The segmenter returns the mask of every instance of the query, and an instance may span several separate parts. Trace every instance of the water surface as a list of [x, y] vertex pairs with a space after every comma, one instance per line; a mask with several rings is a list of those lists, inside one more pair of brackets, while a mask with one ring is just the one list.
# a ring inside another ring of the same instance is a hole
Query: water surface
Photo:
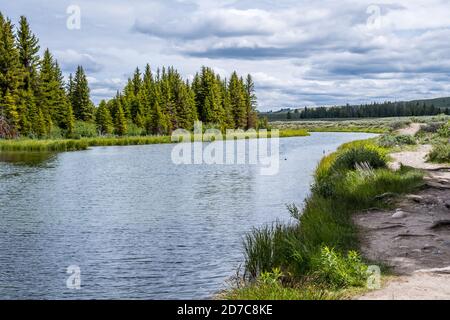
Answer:
[[[160, 145], [117, 147], [100, 147], [82, 151], [43, 156], [33, 155], [31, 160], [23, 155], [0, 154], [0, 270], [0, 299], [105, 299], [114, 298], [137, 299], [178, 299], [207, 298], [225, 287], [227, 280], [242, 262], [242, 238], [252, 228], [278, 220], [289, 220], [285, 205], [294, 202], [300, 205], [309, 192], [312, 172], [325, 152], [331, 152], [344, 142], [370, 137], [374, 135], [358, 133], [315, 133], [308, 137], [285, 138], [280, 140], [280, 173], [273, 176], [261, 176], [257, 166], [243, 165], [222, 166], [200, 165], [177, 166], [171, 163], [172, 145]], [[67, 266], [76, 265], [81, 268], [81, 290], [67, 289]]]

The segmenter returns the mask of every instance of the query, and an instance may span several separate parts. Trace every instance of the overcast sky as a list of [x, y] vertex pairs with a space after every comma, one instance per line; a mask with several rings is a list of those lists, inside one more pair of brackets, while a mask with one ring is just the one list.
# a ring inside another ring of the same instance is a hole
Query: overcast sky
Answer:
[[[224, 77], [235, 70], [242, 74], [251, 73], [255, 79], [260, 110], [278, 109], [284, 107], [301, 107], [307, 105], [325, 105], [450, 96], [450, 4], [448, 0], [369, 1], [363, 0], [318, 1], [284, 0], [271, 1], [265, 0], [152, 0], [148, 1], [84, 0], [73, 1], [57, 0], [0, 0], [0, 10], [16, 22], [20, 15], [26, 15], [39, 38], [42, 49], [48, 47], [60, 63], [66, 76], [80, 64], [84, 66], [89, 77], [92, 98], [96, 103], [103, 98], [110, 98], [121, 88], [136, 66], [143, 68], [148, 61], [154, 70], [158, 66], [173, 65], [186, 77], [191, 77], [203, 65], [209, 66]], [[74, 17], [66, 12], [70, 5], [77, 5], [81, 11], [80, 29], [67, 28], [67, 19]]]

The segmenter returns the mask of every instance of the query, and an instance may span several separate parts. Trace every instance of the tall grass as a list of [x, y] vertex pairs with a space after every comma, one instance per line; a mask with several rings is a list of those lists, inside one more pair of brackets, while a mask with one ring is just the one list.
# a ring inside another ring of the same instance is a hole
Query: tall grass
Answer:
[[[172, 143], [171, 136], [126, 136], [124, 137], [89, 137], [78, 139], [48, 139], [44, 140], [34, 139], [14, 139], [6, 140], [0, 139], [0, 151], [21, 151], [58, 152], [84, 150], [91, 146], [119, 146], [136, 145], [163, 144]], [[307, 136], [308, 132], [304, 130], [281, 130], [279, 136], [282, 137]], [[244, 133], [236, 135], [235, 139], [257, 138], [261, 135], [258, 133], [253, 134]], [[269, 130], [267, 137], [271, 138], [271, 133]], [[208, 141], [208, 137], [204, 135], [204, 140]], [[191, 135], [191, 141], [195, 138]]]
[[[306, 200], [303, 211], [290, 207], [291, 215], [297, 219], [296, 223], [285, 225], [279, 223], [254, 230], [246, 236], [244, 245], [245, 251], [245, 278], [251, 289], [238, 289], [232, 290], [231, 296], [236, 295], [244, 299], [246, 294], [253, 295], [258, 291], [261, 299], [273, 298], [273, 292], [264, 287], [260, 292], [257, 288], [262, 274], [280, 269], [283, 275], [280, 281], [285, 288], [296, 288], [299, 284], [325, 287], [333, 291], [362, 285], [366, 277], [364, 264], [357, 253], [359, 247], [357, 230], [352, 221], [352, 215], [356, 212], [375, 206], [379, 207], [388, 206], [378, 196], [388, 192], [400, 194], [410, 192], [418, 187], [422, 182], [422, 172], [407, 168], [396, 171], [386, 169], [386, 150], [377, 146], [373, 140], [348, 143], [344, 145], [335, 153], [324, 158], [317, 168], [312, 193]], [[276, 292], [280, 289], [275, 287]]]
[[69, 151], [84, 150], [88, 148], [89, 144], [84, 140], [65, 140], [61, 139], [55, 140], [45, 140], [23, 139], [16, 140], [0, 140], [0, 151], [14, 151], [37, 152], [56, 152]]
[[428, 155], [428, 160], [432, 162], [439, 163], [450, 163], [450, 143], [446, 142], [442, 142], [441, 144], [437, 144], [433, 145], [433, 149], [431, 151]]

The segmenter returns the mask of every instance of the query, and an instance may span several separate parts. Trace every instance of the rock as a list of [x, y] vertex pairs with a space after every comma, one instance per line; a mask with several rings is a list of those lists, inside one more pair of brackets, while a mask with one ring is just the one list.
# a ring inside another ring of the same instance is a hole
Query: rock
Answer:
[[449, 209], [450, 209], [450, 200], [446, 200], [448, 201], [444, 201], [446, 202], [444, 203], [446, 208]]
[[392, 216], [392, 218], [397, 219], [405, 218], [407, 215], [408, 214], [400, 210], [397, 210]]
[[406, 198], [415, 202], [420, 203], [423, 201], [423, 197], [416, 195], [410, 194], [412, 195], [407, 195]]

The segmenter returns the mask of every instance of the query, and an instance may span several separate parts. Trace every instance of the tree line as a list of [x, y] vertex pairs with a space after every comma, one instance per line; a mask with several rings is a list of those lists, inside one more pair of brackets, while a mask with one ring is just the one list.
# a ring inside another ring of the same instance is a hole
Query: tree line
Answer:
[[234, 71], [228, 79], [223, 79], [210, 68], [204, 67], [194, 77], [192, 81], [184, 80], [178, 71], [172, 67], [157, 69], [154, 74], [148, 64], [142, 74], [138, 67], [123, 89], [117, 92], [116, 96], [108, 101], [102, 100], [97, 108], [91, 100], [88, 81], [82, 66], [78, 66], [76, 72], [65, 81], [60, 66], [47, 48], [40, 57], [39, 40], [32, 31], [26, 17], [21, 16], [17, 27], [0, 13], [0, 129], [0, 135], [11, 137], [23, 136], [32, 137], [46, 137], [56, 130], [68, 137], [73, 137], [78, 124], [95, 127], [98, 134], [105, 135], [110, 134], [125, 135], [131, 132], [141, 134], [169, 134], [177, 128], [192, 129], [194, 121], [198, 120], [223, 130], [229, 128], [256, 128], [258, 124], [257, 111], [257, 101], [253, 79], [250, 74], [243, 78]]
[[392, 102], [376, 103], [352, 106], [351, 105], [330, 107], [322, 107], [298, 109], [294, 111], [288, 111], [285, 118], [289, 120], [300, 119], [313, 119], [336, 118], [357, 118], [380, 117], [392, 117], [438, 115], [442, 113], [446, 114], [450, 114], [450, 107], [437, 107], [433, 104], [420, 103], [418, 102], [413, 101], [409, 102]]
[[235, 72], [231, 74], [229, 80], [223, 79], [210, 68], [204, 67], [194, 77], [192, 81], [184, 80], [178, 71], [172, 67], [157, 69], [155, 75], [147, 63], [143, 74], [138, 67], [121, 92], [117, 92], [116, 97], [108, 101], [101, 101], [96, 113], [96, 122], [101, 133], [106, 134], [114, 132], [120, 135], [125, 134], [128, 124], [143, 130], [148, 134], [168, 134], [177, 128], [192, 129], [194, 122], [198, 120], [220, 129], [235, 128], [257, 128], [257, 115], [256, 110], [257, 104], [254, 83], [250, 74], [244, 79]]

